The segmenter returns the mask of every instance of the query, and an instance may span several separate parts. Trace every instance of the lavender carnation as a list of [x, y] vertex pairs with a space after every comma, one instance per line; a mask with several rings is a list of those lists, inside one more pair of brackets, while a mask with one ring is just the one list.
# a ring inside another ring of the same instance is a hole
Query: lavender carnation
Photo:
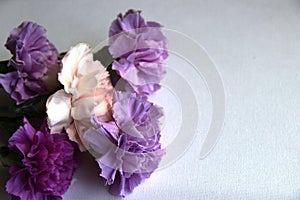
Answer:
[[22, 103], [27, 100], [33, 98], [42, 93], [46, 92], [51, 86], [48, 84], [54, 84], [48, 79], [56, 79], [58, 75], [51, 71], [58, 71], [58, 52], [52, 43], [50, 43], [46, 36], [46, 30], [42, 27], [32, 22], [23, 22], [20, 26], [12, 30], [8, 38], [5, 46], [9, 49], [13, 56], [9, 61], [9, 65], [13, 66], [16, 70], [16, 71], [5, 74], [0, 74], [0, 84], [2, 84], [4, 88], [17, 103], [18, 104]]
[[117, 71], [121, 78], [127, 81], [129, 88], [138, 93], [145, 94], [150, 94], [159, 89], [160, 85], [159, 84], [165, 73], [165, 66], [163, 62], [168, 57], [167, 48], [167, 40], [161, 30], [161, 25], [155, 22], [146, 22], [138, 11], [129, 10], [124, 16], [120, 14], [116, 20], [114, 20], [110, 28], [109, 34], [110, 38], [110, 45], [109, 50], [114, 59], [118, 59], [112, 64], [112, 69]]
[[21, 126], [13, 135], [9, 140], [9, 145], [10, 149], [23, 156], [22, 162], [22, 166], [14, 164], [10, 166], [10, 171], [11, 177], [6, 184], [6, 190], [16, 199], [26, 200], [55, 199], [62, 199], [62, 195], [67, 191], [72, 179], [74, 169], [77, 168], [77, 162], [74, 158], [74, 143], [68, 140], [67, 134], [50, 134], [45, 120], [39, 131], [36, 131], [27, 120], [28, 119], [24, 118], [24, 126]]
[[161, 149], [160, 138], [159, 119], [162, 115], [162, 110], [148, 101], [145, 97], [138, 96], [134, 93], [126, 93], [116, 92], [114, 96], [113, 110], [114, 114], [114, 121], [103, 122], [94, 117], [93, 120], [97, 128], [91, 128], [85, 133], [84, 137], [89, 143], [95, 156], [101, 171], [100, 176], [106, 180], [106, 184], [110, 186], [110, 192], [114, 195], [119, 195], [124, 196], [129, 193], [144, 180], [150, 177], [151, 173], [157, 168], [160, 161], [166, 150]]

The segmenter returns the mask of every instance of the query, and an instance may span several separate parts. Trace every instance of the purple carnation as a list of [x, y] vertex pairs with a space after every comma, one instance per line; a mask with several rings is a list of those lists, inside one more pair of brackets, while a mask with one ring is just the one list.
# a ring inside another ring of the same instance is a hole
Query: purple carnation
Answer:
[[168, 57], [167, 48], [167, 40], [161, 30], [161, 25], [155, 22], [146, 22], [140, 14], [140, 11], [129, 10], [124, 16], [120, 14], [116, 20], [114, 20], [110, 28], [109, 34], [110, 38], [110, 45], [109, 50], [114, 59], [118, 59], [112, 64], [112, 69], [117, 71], [118, 74], [127, 82], [131, 89], [138, 93], [145, 94], [150, 94], [159, 89], [160, 85], [159, 84], [165, 73], [165, 66], [163, 62]]
[[114, 195], [119, 195], [124, 196], [129, 193], [144, 180], [150, 177], [151, 173], [157, 168], [162, 157], [165, 153], [165, 149], [161, 149], [160, 138], [159, 119], [162, 115], [162, 110], [148, 101], [145, 97], [138, 96], [134, 93], [130, 94], [126, 93], [116, 92], [114, 98], [113, 109], [115, 121], [103, 122], [94, 117], [93, 120], [97, 128], [91, 128], [85, 133], [84, 137], [89, 143], [93, 153], [97, 158], [96, 160], [101, 170], [100, 176], [106, 180], [106, 184], [110, 186], [110, 192]]
[[24, 118], [24, 126], [21, 126], [12, 136], [9, 140], [9, 148], [17, 153], [21, 154], [23, 158], [21, 166], [15, 164], [11, 165], [9, 170], [11, 177], [6, 184], [6, 190], [16, 199], [26, 200], [29, 199], [33, 200], [48, 199], [62, 199], [62, 195], [67, 191], [72, 179], [74, 169], [77, 168], [77, 162], [74, 157], [75, 149], [74, 143], [68, 140], [68, 136], [65, 134], [50, 134], [45, 119], [39, 131], [36, 131], [27, 120], [28, 119]]
[[112, 23], [109, 32], [109, 36], [111, 37], [120, 33], [124, 31], [131, 31], [131, 30], [135, 31], [139, 31], [140, 28], [155, 27], [161, 27], [161, 25], [159, 23], [153, 22], [152, 21], [146, 22], [141, 15], [141, 11], [135, 11], [131, 9], [127, 11], [123, 17], [121, 13], [120, 13], [117, 18]]
[[50, 43], [46, 36], [46, 31], [43, 27], [31, 22], [23, 22], [20, 26], [12, 30], [8, 38], [5, 46], [9, 49], [13, 56], [9, 61], [9, 65], [13, 66], [16, 70], [16, 71], [5, 74], [0, 74], [0, 84], [2, 84], [5, 90], [9, 93], [12, 98], [16, 100], [17, 104], [23, 103], [23, 102], [49, 90], [50, 84], [54, 84], [49, 79], [57, 78], [57, 75], [51, 71], [57, 71], [59, 62], [58, 57], [58, 52], [52, 43]]

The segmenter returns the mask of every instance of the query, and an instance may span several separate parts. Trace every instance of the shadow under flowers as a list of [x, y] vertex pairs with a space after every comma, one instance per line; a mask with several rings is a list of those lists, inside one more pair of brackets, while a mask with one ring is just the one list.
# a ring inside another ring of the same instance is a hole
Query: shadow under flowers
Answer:
[[103, 200], [108, 199], [122, 199], [121, 197], [117, 197], [113, 196], [108, 193], [108, 187], [106, 187], [103, 179], [99, 175], [101, 171], [95, 159], [91, 154], [87, 152], [77, 153], [80, 160], [80, 168], [76, 170], [70, 187], [68, 191], [63, 195], [63, 199], [81, 200], [90, 199], [99, 199]]

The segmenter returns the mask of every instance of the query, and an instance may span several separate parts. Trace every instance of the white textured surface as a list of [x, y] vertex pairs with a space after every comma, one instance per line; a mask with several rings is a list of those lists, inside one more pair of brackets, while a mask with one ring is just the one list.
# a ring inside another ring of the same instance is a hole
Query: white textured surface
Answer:
[[[226, 117], [222, 135], [214, 151], [204, 160], [198, 159], [201, 136], [198, 137], [186, 154], [173, 165], [156, 173], [126, 199], [232, 199], [300, 199], [300, 193], [300, 84], [300, 0], [285, 0], [223, 1], [219, 0], [183, 1], [178, 0], [152, 1], [131, 0], [127, 1], [70, 1], [32, 1], [15, 1], [1, 0], [0, 5], [0, 59], [9, 59], [9, 53], [2, 47], [10, 30], [24, 20], [33, 20], [47, 28], [49, 38], [61, 52], [80, 41], [84, 41], [95, 45], [106, 38], [109, 25], [118, 12], [124, 12], [129, 8], [142, 9], [146, 19], [159, 21], [167, 27], [187, 34], [204, 46], [216, 64], [224, 81], [226, 97]], [[119, 199], [108, 194], [101, 180], [97, 176], [98, 170], [92, 159], [86, 158], [82, 169], [76, 174], [77, 178], [64, 199], [80, 200], [87, 199]], [[0, 181], [2, 185], [7, 177], [2, 169]], [[8, 199], [1, 188], [0, 199]]]

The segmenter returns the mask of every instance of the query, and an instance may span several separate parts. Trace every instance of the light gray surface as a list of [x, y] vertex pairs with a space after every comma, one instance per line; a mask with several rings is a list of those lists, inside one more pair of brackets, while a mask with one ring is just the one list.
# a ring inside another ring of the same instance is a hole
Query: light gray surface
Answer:
[[[214, 151], [204, 160], [198, 160], [201, 138], [198, 137], [186, 154], [172, 166], [156, 173], [126, 199], [300, 199], [300, 133], [299, 129], [300, 111], [300, 68], [300, 0], [287, 0], [223, 1], [219, 0], [205, 1], [181, 1], [177, 0], [155, 1], [132, 0], [128, 1], [43, 1], [2, 1], [0, 3], [0, 59], [9, 58], [9, 53], [2, 47], [10, 30], [24, 20], [33, 20], [47, 28], [49, 38], [60, 51], [65, 51], [72, 45], [84, 41], [94, 45], [106, 39], [109, 25], [118, 12], [124, 12], [129, 8], [142, 9], [146, 19], [159, 21], [167, 27], [188, 34], [203, 46], [217, 65], [224, 83], [226, 98], [226, 117], [222, 135]], [[91, 158], [86, 160], [82, 168], [76, 175], [77, 180], [66, 194], [65, 199], [79, 200], [84, 199], [119, 199], [109, 195], [101, 180], [97, 176], [98, 170]], [[7, 199], [1, 191], [0, 199]], [[1, 170], [1, 183], [5, 176]]]

